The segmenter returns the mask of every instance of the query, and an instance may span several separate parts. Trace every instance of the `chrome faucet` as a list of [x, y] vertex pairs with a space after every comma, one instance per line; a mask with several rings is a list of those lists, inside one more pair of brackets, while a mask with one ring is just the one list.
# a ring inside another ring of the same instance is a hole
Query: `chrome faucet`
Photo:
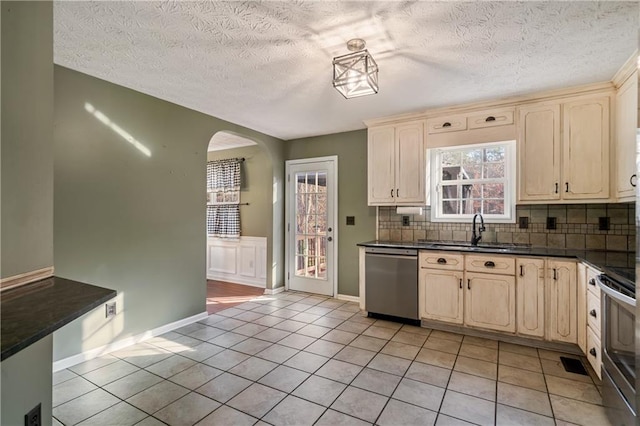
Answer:
[[[481, 214], [478, 213], [474, 215], [473, 219], [472, 234], [471, 241], [471, 245], [476, 246], [481, 239], [482, 237], [482, 232], [486, 230], [483, 217]], [[480, 219], [480, 225], [476, 231], [476, 220], [478, 216]]]

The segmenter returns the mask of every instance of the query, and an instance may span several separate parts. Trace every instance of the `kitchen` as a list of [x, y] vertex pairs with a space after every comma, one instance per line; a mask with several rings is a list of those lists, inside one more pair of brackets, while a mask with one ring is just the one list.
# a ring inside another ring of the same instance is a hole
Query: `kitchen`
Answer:
[[[356, 243], [376, 238], [375, 237], [375, 230], [377, 227], [375, 219], [375, 209], [367, 207], [366, 194], [363, 194], [363, 188], [367, 185], [362, 185], [363, 182], [366, 182], [366, 178], [359, 175], [350, 178], [354, 180], [354, 185], [359, 183], [359, 189], [354, 188], [350, 185], [341, 186], [341, 190], [340, 194], [349, 197], [353, 193], [353, 203], [358, 205], [355, 207], [350, 207], [348, 199], [345, 203], [341, 202], [341, 208], [348, 210], [343, 213], [339, 212], [340, 217], [348, 215], [355, 215], [356, 219], [356, 227], [352, 230], [348, 227], [341, 228], [341, 239], [339, 240], [339, 244], [348, 244], [351, 249], [344, 249], [339, 251], [345, 256], [341, 263], [347, 267], [343, 270], [339, 271], [339, 275], [342, 275], [346, 274], [346, 278], [342, 276], [338, 279], [344, 284], [340, 284], [346, 286], [344, 289], [340, 288], [340, 291], [353, 296], [357, 296], [358, 292], [357, 291], [357, 267], [353, 268], [348, 266], [350, 264], [355, 264], [350, 259], [357, 259], [357, 253], [353, 255], [353, 249]], [[141, 197], [139, 201], [132, 199], [114, 199], [111, 201], [122, 201], [123, 205], [127, 205], [146, 202], [152, 201], [155, 199], [162, 200], [171, 195], [171, 196], [176, 195], [177, 198], [187, 195], [191, 196], [191, 193], [181, 195], [180, 193], [184, 188], [180, 186], [180, 190], [177, 189], [173, 181], [166, 181], [162, 182], [167, 184], [163, 190], [159, 189], [157, 190], [153, 185], [144, 187], [133, 186], [130, 191]], [[58, 238], [62, 238], [57, 249], [56, 260], [56, 268], [60, 268], [67, 271], [67, 273], [72, 273], [78, 275], [84, 274], [90, 278], [96, 272], [78, 270], [70, 271], [71, 264], [70, 261], [73, 255], [79, 255], [86, 260], [86, 264], [100, 264], [99, 259], [96, 263], [96, 259], [89, 259], [86, 257], [91, 257], [89, 253], [72, 253], [73, 250], [71, 241], [64, 242], [70, 237], [64, 237], [64, 229], [60, 228], [60, 233], [58, 234]], [[122, 93], [122, 91], [105, 83], [98, 83], [91, 81], [87, 77], [76, 75], [73, 71], [66, 70], [61, 67], [56, 67], [56, 85], [65, 84], [62, 87], [68, 88], [70, 92], [75, 85], [80, 84], [87, 86], [91, 84], [94, 85], [101, 85], [105, 92], [110, 91], [112, 96], [116, 96], [116, 94]], [[76, 195], [81, 194], [83, 196], [79, 199], [94, 199], [91, 194], [95, 194], [96, 188], [89, 188], [75, 187], [72, 191], [70, 186], [68, 193], [62, 184], [64, 181], [68, 184], [72, 182], [70, 179], [65, 178], [74, 176], [71, 173], [75, 170], [71, 157], [66, 164], [64, 161], [56, 167], [62, 167], [60, 176], [64, 179], [60, 183], [59, 190], [62, 195], [67, 194], [66, 199], [73, 196], [74, 192]], [[157, 320], [155, 324], [148, 318], [141, 318], [127, 322], [126, 327], [131, 327], [137, 323], [144, 328], [138, 329], [125, 328], [125, 333], [132, 333], [134, 334], [148, 328], [152, 328], [157, 326], [163, 322], [166, 318]], [[291, 153], [294, 151], [314, 150], [318, 151], [322, 151], [323, 147], [309, 147], [306, 145], [313, 145], [314, 140], [301, 140], [292, 142], [287, 150]], [[357, 144], [362, 144], [362, 138], [364, 135], [364, 143], [366, 146], [366, 132], [360, 131], [356, 131], [347, 136], [358, 140]], [[366, 159], [366, 155], [363, 157], [361, 153], [366, 152], [366, 148], [362, 150], [361, 145], [357, 148], [350, 148], [354, 151], [360, 150], [358, 152], [354, 152], [353, 157], [356, 160], [360, 158], [360, 162], [355, 164], [362, 164], [362, 157]], [[340, 145], [340, 138], [322, 137], [317, 137], [316, 141], [325, 141], [333, 143], [337, 146]], [[341, 162], [339, 166], [344, 167], [340, 172], [340, 176], [349, 176], [349, 162]], [[146, 273], [156, 267], [154, 263], [152, 269], [147, 262], [147, 267], [139, 273], [135, 273], [139, 280], [143, 280], [144, 272]], [[99, 189], [99, 193], [105, 196], [114, 190], [106, 185]], [[92, 243], [88, 240], [82, 242], [87, 243], [89, 247], [95, 247], [99, 253], [104, 253], [101, 247], [97, 244]], [[169, 218], [161, 217], [162, 223], [155, 228], [151, 229], [157, 231], [170, 222], [164, 220]], [[187, 316], [187, 309], [175, 313], [175, 319]], [[106, 170], [98, 169], [96, 172], [104, 173], [105, 178], [113, 179], [113, 173], [109, 174]], [[210, 133], [201, 130], [200, 132], [203, 140], [209, 141]], [[137, 229], [124, 224], [120, 225], [116, 223], [113, 223], [113, 229], [118, 229], [119, 226], [128, 229]], [[197, 254], [201, 248], [197, 247], [191, 251], [191, 244], [187, 247], [192, 255], [201, 256]], [[72, 224], [70, 219], [68, 223], [65, 221], [59, 223], [58, 227], [62, 226], [71, 228]], [[135, 286], [131, 285], [123, 288], [133, 294], [135, 294]], [[153, 153], [162, 152], [162, 144], [153, 147]], [[96, 219], [99, 223], [103, 219], [108, 219], [100, 216], [100, 211], [96, 211], [91, 214], [97, 214]], [[108, 280], [105, 278], [110, 275], [108, 274], [100, 279], [101, 275], [98, 274], [99, 282], [108, 282], [112, 277]], [[281, 249], [274, 249], [273, 259], [277, 259], [279, 255]], [[95, 231], [89, 226], [87, 226], [86, 231], [87, 235], [91, 235]], [[288, 155], [281, 155], [281, 157], [275, 157], [278, 158], [286, 159], [293, 158], [294, 154]], [[162, 301], [163, 307], [171, 306], [172, 304], [163, 299]], [[83, 146], [79, 143], [76, 145], [70, 145], [68, 149], [73, 152], [74, 146], [81, 147]], [[136, 224], [144, 227], [139, 229], [145, 229], [144, 221], [142, 219]], [[279, 225], [275, 225], [274, 235], [278, 233], [278, 229], [281, 229], [281, 224]], [[67, 215], [72, 213], [60, 209], [59, 213]], [[129, 94], [121, 94], [122, 98], [132, 97], [132, 94], [128, 93]], [[104, 341], [93, 343], [94, 347], [104, 344]], [[77, 220], [75, 225], [81, 225], [85, 222], [82, 220]], [[121, 183], [123, 187], [127, 187], [128, 182], [124, 180]], [[369, 117], [382, 116], [384, 114], [370, 114]], [[163, 204], [153, 206], [158, 208], [158, 213], [163, 206]], [[59, 355], [62, 357], [72, 354], [63, 352]], [[167, 299], [172, 299], [174, 294], [167, 290], [170, 295]], [[115, 160], [109, 163], [114, 166], [119, 163]], [[554, 217], [558, 218], [562, 215], [553, 215], [549, 214], [548, 217]], [[161, 241], [162, 244], [155, 244], [161, 246], [165, 243], [169, 243], [170, 240], [165, 241]], [[275, 279], [276, 285], [282, 283], [282, 280]], [[113, 256], [109, 255], [110, 262], [114, 262]], [[105, 182], [108, 180], [96, 180], [100, 186], [100, 182]], [[195, 120], [189, 119], [189, 123], [193, 125]], [[364, 229], [358, 227], [366, 224], [368, 226]], [[145, 246], [145, 250], [151, 249], [151, 245]], [[147, 183], [153, 183], [153, 179], [148, 179]], [[356, 212], [354, 213], [347, 211], [353, 208]], [[419, 110], [423, 107], [416, 107], [412, 110]], [[465, 103], [461, 101], [455, 102], [455, 104], [460, 104]], [[192, 286], [194, 292], [199, 291], [195, 289], [196, 285]], [[188, 168], [184, 167], [184, 172], [189, 172]], [[273, 285], [273, 281], [270, 279], [268, 284]], [[159, 171], [156, 176], [161, 177], [161, 175]], [[123, 258], [119, 262], [126, 263]], [[198, 167], [196, 162], [194, 164], [194, 168]], [[186, 202], [190, 204], [191, 200], [190, 198]], [[133, 309], [126, 314], [133, 313]], [[304, 152], [299, 152], [300, 155], [304, 155]], [[192, 230], [188, 232], [195, 232], [198, 230]], [[629, 55], [625, 53], [625, 57], [623, 60]], [[167, 145], [172, 149], [173, 149], [172, 145]], [[199, 217], [199, 213], [193, 216]], [[174, 154], [176, 154], [180, 151], [175, 151]], [[275, 275], [278, 275], [277, 268]], [[139, 305], [135, 304], [136, 308], [137, 309]], [[81, 118], [78, 118], [78, 122], [80, 122]], [[139, 117], [141, 120], [145, 117]], [[336, 129], [337, 132], [342, 129]], [[109, 234], [104, 236], [108, 238]], [[131, 112], [132, 116], [135, 111]], [[125, 167], [126, 163], [121, 166]], [[192, 198], [196, 199], [197, 195]], [[374, 48], [371, 46], [372, 52]], [[198, 149], [194, 147], [194, 151]], [[139, 171], [143, 171], [146, 169], [142, 169]], [[153, 197], [149, 197], [149, 195], [153, 195]], [[69, 218], [73, 218], [73, 214]], [[492, 228], [490, 224], [488, 228]], [[143, 306], [141, 302], [139, 306]], [[274, 145], [277, 143], [274, 140]], [[327, 150], [332, 148], [326, 148]], [[102, 207], [108, 207], [107, 205]], [[150, 190], [154, 192], [149, 192]], [[131, 198], [136, 198], [132, 196]], [[356, 273], [354, 273], [354, 268]], [[65, 350], [61, 348], [60, 350]]]

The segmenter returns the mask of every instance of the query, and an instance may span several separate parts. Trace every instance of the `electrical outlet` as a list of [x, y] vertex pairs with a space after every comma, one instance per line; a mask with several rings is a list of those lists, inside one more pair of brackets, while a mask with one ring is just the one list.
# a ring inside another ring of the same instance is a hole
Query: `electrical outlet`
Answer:
[[355, 225], [355, 216], [346, 216], [346, 225]]
[[606, 231], [610, 230], [610, 218], [608, 217], [600, 217], [598, 218], [599, 230], [603, 230]]
[[410, 216], [406, 215], [404, 216], [402, 216], [402, 225], [405, 226], [409, 226], [410, 224]]
[[546, 224], [546, 229], [550, 230], [554, 230], [557, 229], [557, 218], [555, 217], [547, 217]]
[[519, 229], [527, 229], [528, 227], [529, 222], [529, 218], [527, 217], [519, 217]]
[[41, 426], [41, 405], [40, 403], [36, 406], [26, 414], [25, 415], [24, 421], [25, 426]]
[[116, 314], [116, 302], [114, 301], [112, 302], [106, 303], [105, 308], [105, 312], [106, 318], [110, 318], [115, 316]]

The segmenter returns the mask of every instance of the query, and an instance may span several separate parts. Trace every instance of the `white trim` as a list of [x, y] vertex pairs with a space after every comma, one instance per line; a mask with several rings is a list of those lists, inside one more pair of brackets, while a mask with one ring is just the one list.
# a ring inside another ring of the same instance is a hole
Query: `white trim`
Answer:
[[338, 208], [339, 191], [338, 184], [339, 180], [338, 173], [338, 155], [317, 157], [285, 161], [285, 249], [284, 290], [289, 290], [290, 258], [290, 241], [288, 228], [290, 221], [290, 180], [290, 166], [295, 165], [320, 162], [332, 162], [333, 168], [334, 187], [333, 217], [334, 221], [333, 226], [333, 270], [332, 274], [333, 282], [333, 298], [338, 294], [338, 272], [339, 260], [338, 246], [339, 240], [338, 227], [339, 223]]
[[206, 275], [208, 280], [215, 280], [247, 285], [260, 288], [266, 288], [267, 280], [267, 237], [257, 237], [243, 236], [238, 239], [230, 240], [208, 236], [206, 254]]
[[483, 214], [484, 222], [489, 223], [516, 223], [516, 172], [515, 165], [517, 160], [516, 149], [516, 140], [506, 140], [479, 144], [463, 145], [453, 147], [433, 148], [429, 150], [430, 166], [430, 174], [432, 175], [430, 192], [431, 196], [431, 222], [438, 223], [470, 223], [475, 214], [459, 214], [443, 216], [440, 215], [440, 209], [441, 193], [439, 188], [442, 184], [441, 177], [440, 153], [444, 151], [458, 151], [477, 148], [481, 149], [494, 146], [505, 146], [505, 175], [502, 179], [504, 182], [504, 199], [505, 213], [502, 215], [497, 215]]
[[360, 298], [358, 296], [354, 296], [341, 294], [338, 294], [334, 297], [339, 300], [344, 300], [346, 301], [359, 303], [360, 302]]
[[70, 367], [85, 361], [90, 360], [144, 341], [154, 337], [207, 318], [209, 313], [203, 312], [198, 314], [167, 324], [151, 330], [146, 331], [140, 334], [123, 339], [114, 341], [106, 345], [96, 348], [53, 362], [53, 372], [59, 371]]
[[621, 67], [616, 73], [612, 79], [612, 81], [615, 85], [617, 89], [631, 76], [636, 69], [638, 65], [638, 50], [636, 50], [629, 58]]
[[538, 92], [520, 96], [516, 96], [504, 99], [492, 100], [445, 107], [421, 110], [415, 112], [377, 118], [363, 121], [366, 126], [369, 127], [389, 124], [402, 123], [408, 121], [419, 120], [446, 114], [471, 113], [484, 110], [490, 108], [498, 108], [514, 106], [518, 106], [525, 103], [544, 101], [552, 101], [559, 100], [563, 98], [602, 92], [615, 88], [613, 81], [606, 81], [597, 83]]
[[273, 295], [281, 293], [285, 291], [285, 287], [283, 286], [281, 286], [274, 289], [266, 289], [264, 290], [264, 294], [269, 295]]
[[40, 280], [48, 278], [54, 275], [54, 266], [43, 268], [37, 270], [31, 271], [0, 279], [0, 290], [3, 291], [8, 289], [17, 287], [34, 282]]

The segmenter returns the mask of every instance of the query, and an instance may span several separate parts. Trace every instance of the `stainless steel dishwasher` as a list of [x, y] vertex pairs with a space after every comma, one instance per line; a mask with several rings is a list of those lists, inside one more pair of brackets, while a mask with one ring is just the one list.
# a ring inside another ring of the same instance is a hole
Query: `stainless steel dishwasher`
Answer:
[[368, 247], [365, 250], [365, 309], [371, 314], [376, 314], [414, 320], [418, 321], [418, 249], [403, 249]]

